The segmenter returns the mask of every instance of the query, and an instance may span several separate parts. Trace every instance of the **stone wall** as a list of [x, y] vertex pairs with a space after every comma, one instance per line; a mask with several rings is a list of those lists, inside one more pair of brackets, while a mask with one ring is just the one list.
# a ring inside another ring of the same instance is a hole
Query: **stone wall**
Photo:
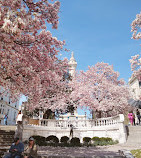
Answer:
[[[102, 137], [110, 137], [114, 140], [118, 140], [120, 144], [121, 143], [125, 143], [127, 138], [127, 136], [124, 124], [124, 117], [121, 113], [118, 117], [104, 118], [96, 120], [97, 124], [94, 124], [96, 123], [89, 120], [86, 120], [86, 122], [85, 126], [75, 127], [74, 125], [74, 129], [73, 131], [74, 135], [72, 136], [80, 138], [80, 139], [82, 143], [83, 137], [91, 137], [91, 138], [95, 136]], [[23, 138], [23, 140], [27, 140], [30, 136], [37, 135], [47, 137], [50, 135], [54, 135], [58, 137], [59, 139], [63, 136], [70, 136], [70, 128], [68, 125], [66, 126], [66, 122], [64, 122], [64, 124], [65, 126], [58, 126], [58, 120], [51, 120], [53, 121], [52, 123], [50, 119], [49, 123], [50, 124], [46, 123], [46, 126], [36, 125], [24, 125]], [[109, 121], [109, 122], [107, 121], [108, 119]], [[56, 123], [56, 124], [53, 123], [57, 122]], [[104, 125], [103, 123], [104, 121]]]

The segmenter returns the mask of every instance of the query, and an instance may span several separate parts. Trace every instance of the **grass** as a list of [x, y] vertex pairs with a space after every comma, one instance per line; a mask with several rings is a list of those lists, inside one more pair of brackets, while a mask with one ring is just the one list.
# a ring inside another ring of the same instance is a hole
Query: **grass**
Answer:
[[132, 155], [136, 158], [141, 158], [141, 149], [136, 149], [138, 150], [131, 150]]

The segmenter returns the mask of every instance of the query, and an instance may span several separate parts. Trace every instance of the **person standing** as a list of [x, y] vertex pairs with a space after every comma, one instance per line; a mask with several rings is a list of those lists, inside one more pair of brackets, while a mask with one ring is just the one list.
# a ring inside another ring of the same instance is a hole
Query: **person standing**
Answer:
[[140, 126], [140, 113], [138, 109], [137, 108], [136, 113], [139, 123]]
[[16, 119], [17, 128], [16, 129], [14, 138], [15, 137], [20, 137], [18, 138], [22, 141], [23, 125], [23, 115], [20, 110], [19, 112]]
[[16, 124], [22, 124], [22, 120], [23, 114], [21, 113], [21, 109], [18, 113], [17, 117], [16, 118]]
[[14, 139], [14, 142], [11, 146], [9, 150], [9, 153], [8, 154], [3, 157], [5, 158], [22, 158], [22, 154], [24, 150], [24, 146], [22, 142], [21, 143], [18, 137]]
[[128, 113], [128, 117], [131, 124], [132, 125], [133, 125], [134, 119], [133, 112], [132, 111]]
[[70, 128], [70, 138], [73, 138], [73, 125], [71, 123]]
[[135, 115], [133, 111], [133, 125], [135, 126], [136, 125], [135, 120]]
[[8, 115], [6, 113], [4, 116], [4, 125], [8, 125], [7, 124]]

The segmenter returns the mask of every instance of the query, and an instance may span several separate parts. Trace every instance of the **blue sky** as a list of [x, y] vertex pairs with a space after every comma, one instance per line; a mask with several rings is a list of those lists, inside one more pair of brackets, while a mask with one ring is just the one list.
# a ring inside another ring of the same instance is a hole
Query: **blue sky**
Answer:
[[[136, 18], [136, 14], [140, 13], [141, 9], [141, 0], [60, 0], [61, 4], [61, 9], [59, 15], [60, 19], [59, 20], [59, 26], [58, 30], [51, 30], [54, 36], [55, 36], [60, 40], [66, 40], [66, 48], [70, 49], [70, 52], [66, 53], [61, 52], [63, 54], [62, 58], [65, 56], [70, 58], [71, 51], [74, 51], [74, 55], [78, 63], [77, 70], [82, 70], [86, 71], [89, 65], [94, 65], [98, 62], [105, 62], [114, 65], [114, 70], [120, 72], [120, 78], [124, 78], [127, 83], [131, 73], [129, 59], [134, 55], [140, 53], [140, 49], [141, 49], [140, 45], [141, 41], [131, 39], [132, 34], [131, 31], [131, 23]], [[50, 29], [50, 26], [47, 28]]]

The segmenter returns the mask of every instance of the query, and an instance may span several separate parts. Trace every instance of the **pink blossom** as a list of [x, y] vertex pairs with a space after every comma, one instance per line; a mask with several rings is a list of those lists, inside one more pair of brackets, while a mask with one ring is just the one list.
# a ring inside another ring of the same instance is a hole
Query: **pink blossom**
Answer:
[[95, 110], [109, 112], [110, 114], [114, 114], [123, 113], [128, 107], [129, 90], [128, 89], [123, 79], [118, 79], [119, 77], [119, 73], [114, 71], [112, 66], [106, 63], [98, 63], [94, 66], [89, 66], [87, 71], [86, 72], [82, 71], [76, 74], [75, 78], [70, 82], [70, 86], [72, 86], [73, 90], [71, 94], [71, 98], [75, 100], [79, 100], [79, 106], [88, 106], [90, 109]]
[[18, 98], [20, 94], [23, 94], [29, 98], [28, 102], [28, 106], [32, 109], [42, 106], [42, 107], [55, 109], [57, 103], [63, 107], [64, 106], [63, 101], [67, 98], [67, 94], [65, 94], [66, 82], [63, 78], [65, 73], [67, 72], [67, 63], [66, 59], [60, 61], [57, 57], [59, 51], [63, 49], [64, 41], [63, 42], [52, 36], [50, 32], [46, 30], [46, 23], [50, 23], [54, 28], [58, 28], [58, 14], [60, 7], [60, 2], [49, 3], [48, 1], [44, 0], [37, 1], [33, 0], [1, 0], [0, 11], [0, 46], [1, 50], [0, 55], [0, 84], [5, 90], [9, 90], [12, 98]]

